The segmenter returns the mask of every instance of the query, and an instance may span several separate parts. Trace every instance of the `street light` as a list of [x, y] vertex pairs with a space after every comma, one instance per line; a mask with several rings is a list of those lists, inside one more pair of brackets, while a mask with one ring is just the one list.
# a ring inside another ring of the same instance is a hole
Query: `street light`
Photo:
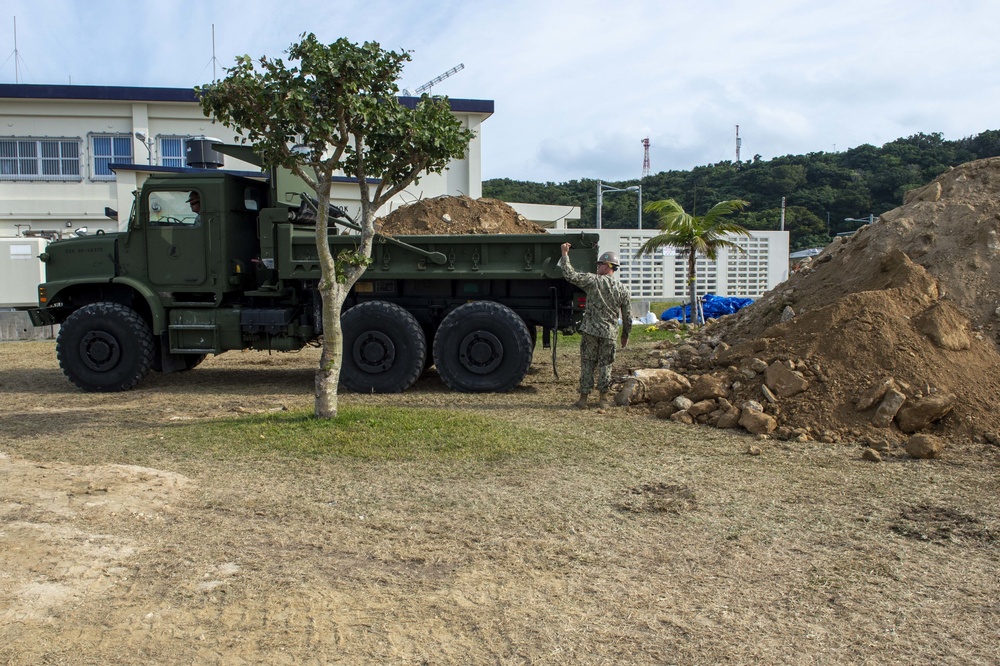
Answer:
[[[870, 214], [867, 218], [844, 218], [844, 222], [853, 222], [867, 224], [873, 224], [874, 220], [874, 215]], [[857, 229], [853, 230], [855, 231], [849, 233], [853, 233], [857, 231]]]
[[856, 222], [868, 224], [873, 224], [874, 219], [874, 215], [871, 214], [865, 218], [844, 218], [844, 221], [851, 222]]
[[603, 196], [605, 192], [636, 192], [638, 195], [638, 229], [642, 230], [642, 194], [641, 185], [624, 188], [616, 188], [602, 183], [598, 180], [596, 223], [596, 229], [602, 229], [602, 218]]
[[135, 138], [141, 142], [147, 150], [148, 156], [148, 163], [151, 167], [152, 163], [152, 154], [151, 150], [154, 142], [153, 139], [147, 137], [144, 133], [140, 131], [136, 131], [134, 134]]

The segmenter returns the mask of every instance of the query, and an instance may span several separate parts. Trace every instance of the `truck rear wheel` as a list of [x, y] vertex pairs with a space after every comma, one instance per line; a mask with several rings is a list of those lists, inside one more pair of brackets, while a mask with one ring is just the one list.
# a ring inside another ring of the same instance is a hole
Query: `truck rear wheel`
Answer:
[[342, 366], [340, 376], [341, 385], [351, 391], [366, 393], [392, 393], [404, 391], [412, 385], [423, 371], [427, 350], [424, 333], [416, 319], [402, 307], [387, 302], [373, 301], [359, 304], [346, 311], [341, 317], [343, 340]]
[[532, 359], [532, 342], [530, 332], [522, 319], [508, 307], [491, 301], [477, 301], [459, 306], [445, 317], [437, 331], [433, 345], [434, 360], [442, 381], [453, 390], [465, 392], [508, 392], [520, 384], [527, 372]]
[[57, 339], [56, 353], [61, 368], [72, 383], [86, 392], [115, 392], [129, 390], [141, 381], [149, 371], [153, 361], [154, 341], [148, 324], [132, 309], [118, 303], [100, 302], [82, 307], [71, 314], [61, 326]]

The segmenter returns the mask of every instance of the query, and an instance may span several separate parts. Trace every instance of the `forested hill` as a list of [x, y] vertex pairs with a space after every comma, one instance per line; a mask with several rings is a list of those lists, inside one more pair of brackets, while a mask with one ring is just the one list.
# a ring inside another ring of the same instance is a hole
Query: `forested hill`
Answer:
[[[1000, 156], [1000, 130], [987, 130], [975, 136], [952, 141], [943, 140], [941, 133], [918, 134], [877, 147], [867, 144], [841, 152], [821, 152], [762, 160], [758, 154], [750, 162], [723, 162], [686, 171], [659, 172], [641, 180], [643, 203], [673, 197], [689, 211], [702, 214], [718, 201], [741, 198], [750, 202], [750, 208], [739, 216], [740, 223], [753, 230], [779, 229], [781, 198], [786, 198], [785, 229], [790, 232], [791, 250], [825, 246], [831, 236], [860, 227], [859, 220], [899, 207], [905, 191], [925, 185], [950, 167], [980, 158]], [[581, 206], [581, 227], [595, 227], [597, 180], [576, 180], [563, 183], [538, 183], [496, 179], [483, 181], [483, 196], [514, 202]], [[610, 192], [603, 197], [602, 216], [604, 228], [635, 228], [637, 224], [637, 194], [630, 192]], [[638, 179], [604, 184], [623, 189], [640, 184]], [[657, 219], [644, 213], [643, 228], [655, 228]]]

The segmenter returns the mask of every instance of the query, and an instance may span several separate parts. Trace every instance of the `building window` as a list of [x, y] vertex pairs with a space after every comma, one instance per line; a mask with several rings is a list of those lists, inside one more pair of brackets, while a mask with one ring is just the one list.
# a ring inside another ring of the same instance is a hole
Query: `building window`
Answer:
[[98, 180], [113, 180], [115, 176], [109, 165], [113, 163], [133, 163], [132, 142], [132, 135], [92, 135], [93, 171], [93, 179]]
[[80, 139], [51, 139], [14, 138], [0, 140], [0, 180], [80, 180]]
[[184, 140], [188, 137], [174, 136], [162, 136], [159, 138], [160, 160], [161, 166], [172, 167], [185, 167], [185, 161]]

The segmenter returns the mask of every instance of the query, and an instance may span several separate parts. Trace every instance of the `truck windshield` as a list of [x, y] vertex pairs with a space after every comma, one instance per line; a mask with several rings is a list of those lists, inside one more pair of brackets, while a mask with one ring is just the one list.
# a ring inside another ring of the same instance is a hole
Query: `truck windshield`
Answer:
[[199, 192], [183, 191], [154, 191], [149, 194], [147, 201], [149, 226], [196, 226], [200, 225], [200, 196]]

